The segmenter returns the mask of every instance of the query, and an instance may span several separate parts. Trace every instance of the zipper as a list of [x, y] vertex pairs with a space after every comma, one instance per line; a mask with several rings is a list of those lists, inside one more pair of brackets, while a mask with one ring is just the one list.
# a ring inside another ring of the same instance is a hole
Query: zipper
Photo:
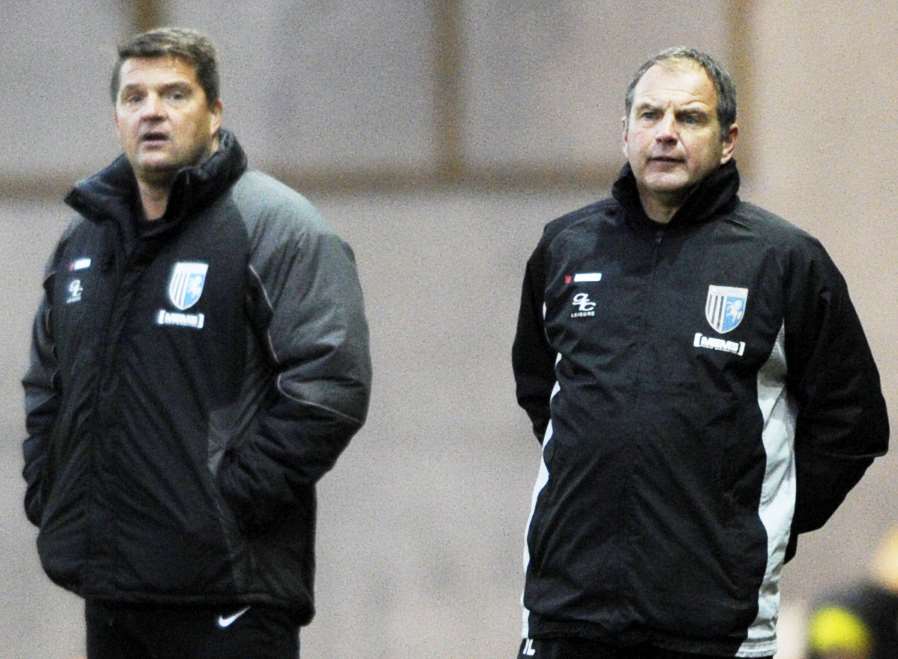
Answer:
[[[634, 509], [633, 496], [634, 488], [632, 480], [639, 464], [637, 456], [640, 439], [645, 433], [641, 423], [637, 421], [627, 447], [628, 451], [628, 484], [625, 488], [623, 507], [628, 511]], [[655, 229], [651, 239], [652, 248], [650, 269], [645, 279], [643, 292], [646, 299], [655, 293], [655, 277], [666, 232], [666, 225]], [[635, 517], [629, 514], [624, 516], [624, 523], [626, 530], [624, 537], [625, 548], [622, 560], [622, 575], [632, 574], [635, 569], [632, 559], [634, 554], [630, 547], [641, 545], [642, 541], [634, 521]], [[633, 396], [632, 403], [636, 419], [642, 419], [641, 405], [643, 396], [641, 385], [648, 367], [643, 346], [637, 362], [636, 379], [633, 386]], [[642, 304], [638, 335], [643, 337], [643, 344], [647, 343], [647, 311], [652, 305]], [[632, 604], [632, 597], [624, 588], [622, 598]], [[621, 585], [626, 586], [626, 576]]]
[[[122, 232], [118, 222], [109, 219], [103, 241], [105, 254], [101, 256], [101, 276], [110, 277], [110, 281], [104, 283], [108, 304], [102, 324], [98, 328], [99, 337], [97, 358], [98, 373], [91, 403], [91, 419], [87, 436], [89, 440], [88, 453], [89, 468], [93, 479], [92, 497], [111, 499], [107, 474], [110, 470], [108, 464], [104, 469], [99, 453], [101, 440], [108, 425], [104, 412], [104, 388], [110, 376], [115, 376], [111, 369], [117, 347], [117, 341], [110, 342], [111, 329], [119, 301], [125, 271], [117, 249], [123, 242]], [[114, 541], [110, 536], [114, 530], [114, 525], [101, 530], [97, 528], [96, 513], [87, 512], [87, 571], [93, 573], [93, 586], [104, 590], [109, 584], [101, 583], [100, 579], [115, 580], [110, 567], [111, 553], [116, 552]], [[105, 451], [107, 461], [111, 456], [110, 451]], [[101, 534], [107, 539], [104, 543], [99, 540]], [[96, 503], [91, 501], [90, 507], [96, 508]], [[105, 562], [105, 575], [102, 567]], [[98, 545], [104, 548], [97, 549]]]

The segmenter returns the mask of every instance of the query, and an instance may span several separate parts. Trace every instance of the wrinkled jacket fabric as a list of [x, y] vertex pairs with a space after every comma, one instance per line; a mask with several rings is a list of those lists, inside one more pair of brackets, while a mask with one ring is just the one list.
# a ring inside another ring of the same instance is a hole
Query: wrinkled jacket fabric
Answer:
[[770, 213], [739, 199], [737, 166], [730, 162], [705, 179], [666, 226], [645, 217], [629, 166], [614, 186], [613, 196], [551, 222], [527, 265], [513, 354], [518, 401], [528, 413], [541, 444], [541, 458], [525, 545], [524, 636], [578, 635], [623, 644], [643, 642], [685, 652], [753, 657], [773, 654], [781, 567], [794, 551], [798, 534], [821, 527], [873, 460], [887, 450], [888, 427], [878, 374], [842, 277], [817, 240]]
[[352, 252], [302, 196], [262, 173], [247, 169], [243, 152], [233, 135], [222, 130], [221, 148], [200, 166], [182, 169], [175, 179], [165, 217], [150, 223], [139, 221], [135, 176], [124, 156], [75, 187], [65, 200], [77, 213], [47, 265], [43, 299], [35, 319], [30, 366], [24, 378], [28, 436], [24, 443], [27, 516], [40, 529], [37, 544], [43, 568], [56, 583], [88, 599], [169, 604], [261, 603], [290, 609], [302, 624], [313, 616], [315, 482], [328, 471], [366, 416], [371, 379], [366, 319]]

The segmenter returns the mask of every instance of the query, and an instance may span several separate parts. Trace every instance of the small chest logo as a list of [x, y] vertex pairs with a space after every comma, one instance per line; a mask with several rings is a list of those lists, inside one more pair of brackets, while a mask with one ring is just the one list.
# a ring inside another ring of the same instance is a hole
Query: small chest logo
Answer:
[[80, 279], [72, 279], [67, 286], [67, 292], [68, 294], [65, 300], [66, 304], [76, 303], [81, 301], [83, 292], [83, 287]]
[[68, 266], [68, 270], [73, 272], [76, 271], [85, 270], [90, 268], [92, 261], [92, 259], [88, 257], [80, 257], [70, 262]]
[[744, 317], [745, 313], [748, 294], [748, 289], [744, 288], [710, 285], [708, 291], [705, 310], [706, 319], [714, 330], [721, 334], [727, 333], [738, 327]]
[[200, 262], [179, 262], [176, 263], [169, 281], [168, 290], [169, 299], [178, 310], [183, 311], [188, 309], [198, 302], [203, 291], [208, 264]]
[[588, 293], [582, 292], [574, 295], [572, 299], [572, 305], [578, 310], [571, 313], [571, 318], [595, 317], [595, 313], [596, 303], [590, 298]]
[[583, 273], [565, 274], [563, 279], [565, 284], [599, 282], [602, 278], [602, 272], [581, 272]]
[[174, 313], [164, 309], [157, 310], [156, 319], [158, 325], [193, 328], [201, 330], [205, 325], [205, 315], [201, 313], [182, 313], [198, 302], [203, 292], [208, 267], [208, 263], [198, 262], [177, 262], [174, 267], [169, 282], [167, 292], [169, 301], [180, 311]]

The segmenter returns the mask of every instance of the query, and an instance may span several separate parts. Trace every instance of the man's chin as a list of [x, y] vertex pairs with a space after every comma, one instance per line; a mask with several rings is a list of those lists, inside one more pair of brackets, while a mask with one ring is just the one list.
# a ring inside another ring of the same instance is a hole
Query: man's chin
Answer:
[[134, 167], [135, 175], [139, 181], [154, 186], [168, 185], [173, 179], [180, 167], [167, 161], [148, 161], [141, 161]]
[[692, 184], [688, 175], [684, 172], [671, 171], [673, 172], [654, 172], [645, 174], [643, 183], [644, 187], [657, 193], [670, 194], [675, 193], [679, 190], [688, 189]]

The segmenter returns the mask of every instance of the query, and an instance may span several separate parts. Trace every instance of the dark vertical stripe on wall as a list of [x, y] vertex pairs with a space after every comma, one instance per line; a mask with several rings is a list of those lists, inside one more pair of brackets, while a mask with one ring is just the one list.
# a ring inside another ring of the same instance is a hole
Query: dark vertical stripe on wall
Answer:
[[752, 60], [757, 41], [754, 29], [754, 20], [752, 3], [744, 0], [738, 0], [728, 4], [729, 18], [729, 32], [731, 47], [730, 72], [737, 86], [737, 121], [740, 131], [736, 154], [741, 176], [745, 179], [751, 179], [756, 173], [757, 152], [755, 146], [755, 126], [759, 125], [754, 114], [754, 69]]
[[445, 0], [433, 3], [434, 13], [434, 78], [435, 82], [434, 97], [434, 139], [437, 146], [436, 159], [439, 178], [453, 180], [459, 178], [465, 170], [462, 134], [462, 126], [464, 119], [464, 104], [462, 71], [463, 63], [462, 0]]
[[167, 3], [163, 0], [136, 0], [133, 4], [133, 17], [134, 33], [140, 33], [165, 25], [165, 7]]

